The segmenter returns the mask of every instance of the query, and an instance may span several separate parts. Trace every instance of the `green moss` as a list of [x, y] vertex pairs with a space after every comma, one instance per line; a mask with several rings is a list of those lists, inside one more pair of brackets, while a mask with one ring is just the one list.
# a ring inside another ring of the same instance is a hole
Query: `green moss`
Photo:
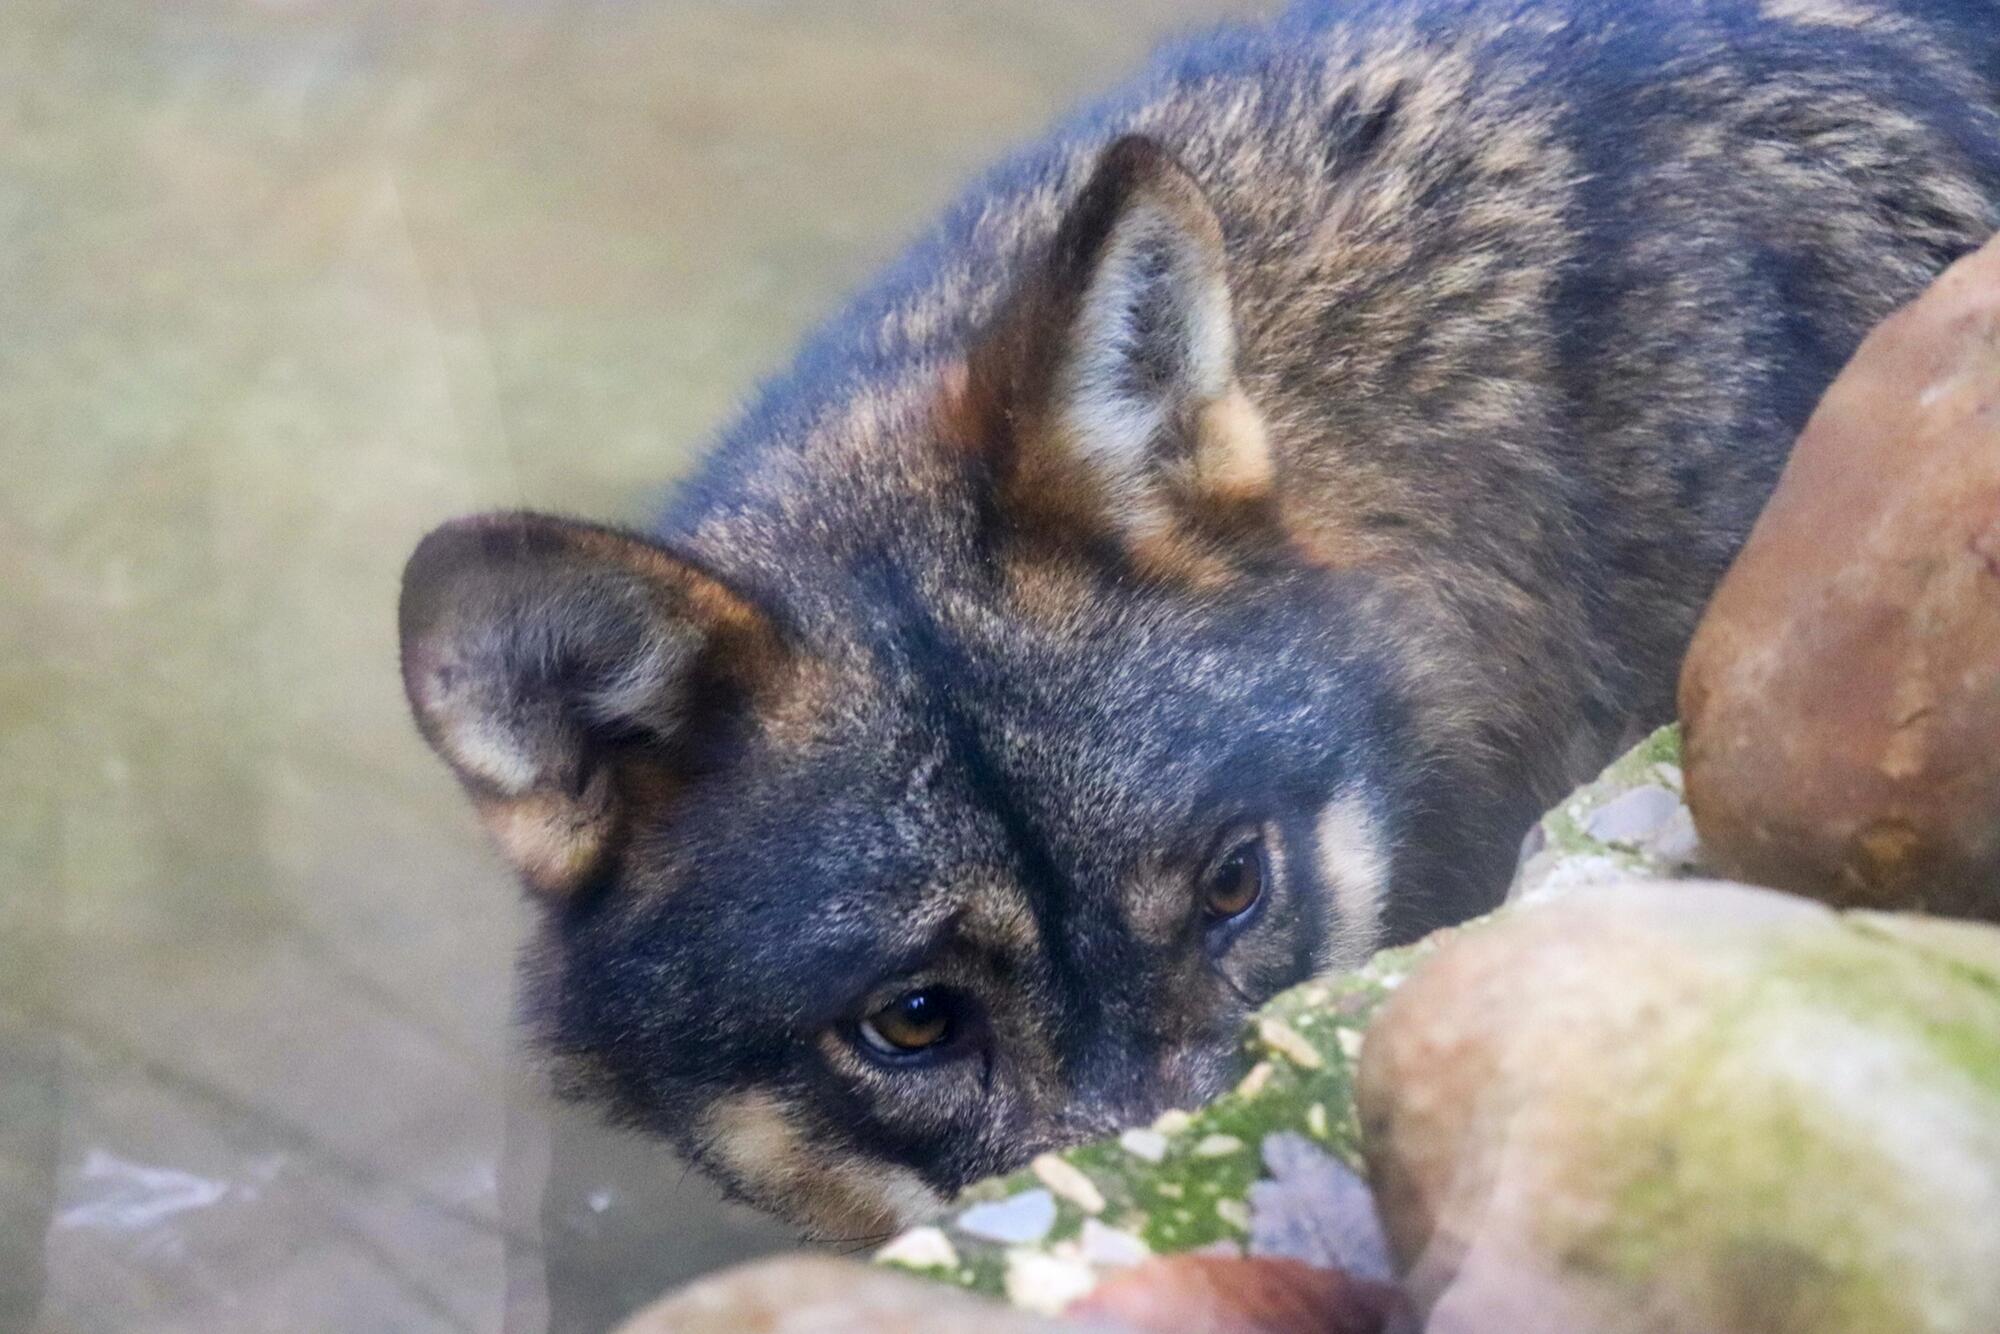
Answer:
[[1614, 771], [1627, 766], [1635, 774], [1657, 765], [1672, 765], [1678, 767], [1682, 762], [1682, 740], [1680, 728], [1676, 723], [1658, 728], [1613, 767]]
[[1858, 930], [1804, 932], [1797, 943], [1775, 947], [1762, 971], [1681, 1050], [1660, 1053], [1654, 1064], [1671, 1079], [1585, 1162], [1597, 1179], [1622, 1181], [1608, 1216], [1569, 1240], [1561, 1254], [1575, 1269], [1637, 1289], [1659, 1283], [1699, 1294], [1716, 1326], [1802, 1334], [1923, 1327], [1921, 1287], [1912, 1281], [1901, 1240], [1929, 1225], [1899, 1158], [1880, 1141], [1881, 1126], [1850, 1118], [1840, 1102], [1778, 1062], [1767, 1069], [1758, 1057], [1801, 1015], [1908, 1045], [1919, 1061], [1928, 1053], [1942, 1077], [1962, 1076], [2000, 1112], [2000, 1014], [1990, 978], [1972, 979], [1896, 939]]
[[1741, 1050], [1742, 1026], [1760, 1007], [1754, 999], [1710, 1028], [1700, 1048], [1661, 1063], [1676, 1074], [1673, 1088], [1605, 1144], [1594, 1171], [1610, 1181], [1625, 1175], [1610, 1213], [1560, 1251], [1569, 1267], [1635, 1291], [1663, 1285], [1684, 1292], [1717, 1327], [1785, 1334], [1827, 1334], [1916, 1327], [1907, 1299], [1870, 1247], [1870, 1233], [1886, 1221], [1874, 1213], [1896, 1198], [1897, 1184], [1879, 1155], [1809, 1103], [1811, 1093], [1764, 1082], [1745, 1089], [1727, 1069], [1727, 1058]]
[[1904, 936], [1883, 932], [1851, 918], [1842, 918], [1847, 929], [1838, 943], [1791, 950], [1774, 963], [1774, 971], [1810, 1004], [1913, 1039], [1932, 1052], [1943, 1066], [1967, 1078], [1985, 1094], [2000, 1099], [2000, 980], [1962, 961], [1924, 949]]

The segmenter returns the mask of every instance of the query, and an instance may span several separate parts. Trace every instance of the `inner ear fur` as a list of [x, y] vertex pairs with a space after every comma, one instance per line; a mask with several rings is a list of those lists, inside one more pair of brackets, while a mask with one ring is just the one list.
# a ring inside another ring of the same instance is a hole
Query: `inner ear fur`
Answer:
[[672, 753], [707, 708], [769, 676], [784, 656], [776, 630], [755, 607], [694, 564], [636, 534], [534, 513], [507, 513], [450, 521], [419, 543], [405, 569], [399, 615], [403, 681], [419, 729], [459, 778], [502, 851], [531, 888], [550, 897], [568, 896], [606, 871], [626, 832], [631, 801], [643, 789], [672, 781]]
[[978, 428], [990, 444], [1005, 503], [1026, 520], [1109, 534], [1141, 547], [1170, 540], [1177, 531], [1231, 523], [1268, 503], [1274, 472], [1262, 417], [1244, 392], [1236, 373], [1236, 332], [1223, 230], [1202, 188], [1171, 154], [1149, 138], [1129, 135], [1106, 148], [1038, 264], [1032, 266], [968, 361], [967, 394]]

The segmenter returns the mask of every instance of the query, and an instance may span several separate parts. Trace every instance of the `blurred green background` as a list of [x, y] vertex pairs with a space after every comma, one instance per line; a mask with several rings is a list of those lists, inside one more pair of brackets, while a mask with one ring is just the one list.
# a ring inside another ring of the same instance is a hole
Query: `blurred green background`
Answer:
[[691, 1273], [788, 1243], [784, 1231], [724, 1206], [660, 1150], [548, 1105], [509, 1025], [509, 964], [527, 912], [448, 778], [408, 726], [395, 667], [393, 611], [400, 561], [427, 526], [459, 511], [522, 504], [639, 521], [752, 383], [986, 159], [1134, 66], [1161, 34], [1253, 5], [1237, 0], [992, 0], [978, 5], [796, 0], [376, 0], [8, 0], [0, 12], [0, 1331], [594, 1330]]

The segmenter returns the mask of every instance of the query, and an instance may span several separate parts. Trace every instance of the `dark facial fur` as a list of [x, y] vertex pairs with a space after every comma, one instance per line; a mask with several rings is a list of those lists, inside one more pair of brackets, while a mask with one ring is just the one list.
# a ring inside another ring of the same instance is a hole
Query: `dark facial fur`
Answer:
[[[448, 524], [413, 556], [403, 601], [404, 674], [419, 721], [546, 909], [526, 970], [529, 1015], [569, 1088], [674, 1141], [741, 1194], [830, 1236], [868, 1236], [1033, 1153], [1200, 1100], [1227, 1084], [1241, 1018], [1281, 987], [1495, 903], [1531, 816], [1635, 733], [1665, 719], [1684, 642], [1817, 396], [1866, 330], [2000, 220], [2000, 2], [1767, 0], [1765, 5], [1412, 0], [1302, 7], [1274, 26], [1206, 37], [996, 171], [769, 386], [649, 535], [518, 514]], [[949, 1040], [907, 1058], [869, 1044], [865, 1017], [913, 989], [949, 1002]], [[1254, 909], [1219, 922], [1203, 897], [1219, 857], [1250, 840], [1263, 876]]]

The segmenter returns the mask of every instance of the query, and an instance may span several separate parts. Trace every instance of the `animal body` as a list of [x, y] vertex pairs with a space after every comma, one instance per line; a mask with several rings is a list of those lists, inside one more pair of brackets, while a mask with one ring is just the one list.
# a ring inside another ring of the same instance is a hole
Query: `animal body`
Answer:
[[1495, 905], [1532, 817], [1637, 734], [1669, 718], [1677, 665], [1703, 602], [1744, 536], [1814, 401], [1867, 329], [2000, 223], [2000, 4], [1990, 0], [1366, 0], [1306, 5], [1267, 26], [1230, 28], [1171, 51], [1128, 88], [999, 166], [768, 384], [647, 533], [519, 512], [447, 523], [411, 557], [401, 607], [404, 678], [418, 721], [545, 910], [524, 967], [528, 1019], [569, 1089], [672, 1141], [739, 1194], [832, 1237], [874, 1234], [1035, 1153], [1201, 1100], [1226, 1082], [1243, 1017], [1280, 988]]

